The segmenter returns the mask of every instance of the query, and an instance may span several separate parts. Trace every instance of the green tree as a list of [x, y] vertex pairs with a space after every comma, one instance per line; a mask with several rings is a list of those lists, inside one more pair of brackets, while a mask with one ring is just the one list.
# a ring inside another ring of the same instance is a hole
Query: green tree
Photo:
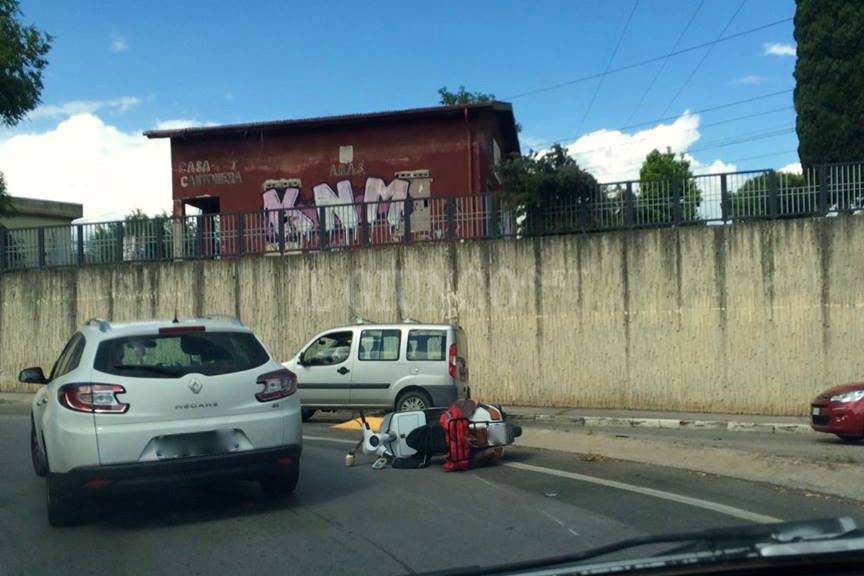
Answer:
[[680, 213], [682, 222], [692, 222], [697, 220], [699, 207], [701, 203], [701, 192], [697, 186], [690, 168], [690, 162], [681, 154], [678, 158], [668, 147], [666, 152], [662, 153], [655, 149], [647, 155], [640, 169], [640, 190], [635, 202], [638, 224], [648, 224], [673, 223], [675, 218], [674, 197], [677, 190], [680, 195]]
[[444, 106], [468, 105], [469, 104], [480, 103], [493, 101], [495, 98], [494, 94], [490, 94], [479, 92], [470, 92], [466, 91], [465, 87], [460, 85], [456, 93], [450, 92], [446, 86], [438, 89], [439, 99], [439, 103]]
[[797, 45], [797, 60], [794, 74], [796, 81], [794, 96], [800, 159], [805, 168], [824, 163], [846, 161], [858, 161], [864, 159], [864, 63], [864, 3], [857, 0], [797, 0], [794, 34]]
[[[138, 208], [126, 215], [123, 221], [102, 223], [84, 226], [84, 247], [87, 263], [104, 263], [117, 261], [119, 240], [118, 236], [122, 234], [123, 248], [123, 260], [151, 260], [170, 257], [173, 244], [172, 240], [174, 231], [170, 217], [165, 211], [152, 218]], [[161, 251], [159, 244], [160, 236], [162, 240]]]
[[[43, 86], [42, 74], [47, 62], [45, 56], [50, 49], [52, 38], [31, 25], [27, 27], [19, 22], [21, 15], [18, 0], [0, 0], [0, 123], [10, 127], [14, 126], [39, 104]], [[12, 213], [11, 203], [4, 180], [0, 171], [0, 215], [7, 215]]]
[[7, 192], [7, 187], [3, 173], [0, 171], [0, 215], [9, 215], [15, 212], [11, 199]]
[[87, 263], [99, 264], [113, 262], [117, 261], [117, 243], [118, 234], [121, 223], [115, 222], [107, 222], [93, 225], [86, 224], [82, 227], [83, 231], [85, 259]]
[[[801, 174], [777, 172], [775, 178], [778, 199], [777, 216], [791, 216], [808, 213], [815, 212], [818, 206], [817, 191], [816, 187], [807, 187], [805, 179]], [[731, 218], [762, 218], [770, 215], [768, 204], [769, 193], [771, 184], [768, 173], [763, 173], [749, 179], [736, 191], [729, 193], [729, 209]]]
[[602, 198], [597, 181], [593, 176], [579, 167], [577, 163], [560, 144], [554, 144], [548, 152], [542, 155], [532, 151], [526, 155], [513, 155], [498, 166], [496, 172], [502, 184], [502, 190], [499, 194], [504, 206], [514, 214], [516, 221], [522, 223], [519, 231], [523, 233], [541, 233], [574, 231], [596, 227], [597, 223], [596, 205]]
[[34, 26], [25, 26], [19, 22], [21, 15], [18, 0], [0, 0], [0, 121], [7, 126], [14, 126], [39, 104], [41, 92], [43, 87], [42, 74], [47, 62], [45, 56], [50, 49], [52, 37], [40, 31]]

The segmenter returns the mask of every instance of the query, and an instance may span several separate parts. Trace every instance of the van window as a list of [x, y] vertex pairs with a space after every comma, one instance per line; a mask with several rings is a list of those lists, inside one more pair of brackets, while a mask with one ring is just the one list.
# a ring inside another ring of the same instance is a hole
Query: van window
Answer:
[[335, 332], [329, 333], [320, 337], [307, 348], [303, 354], [302, 358], [304, 365], [311, 366], [322, 366], [339, 364], [347, 360], [350, 353], [352, 338], [352, 331], [345, 331], [343, 332]]
[[442, 361], [446, 360], [446, 331], [440, 330], [410, 330], [408, 334], [406, 358], [411, 361]]
[[399, 359], [399, 350], [401, 339], [401, 330], [397, 329], [374, 329], [370, 330], [363, 330], [361, 333], [359, 354], [358, 359], [362, 361], [394, 361]]

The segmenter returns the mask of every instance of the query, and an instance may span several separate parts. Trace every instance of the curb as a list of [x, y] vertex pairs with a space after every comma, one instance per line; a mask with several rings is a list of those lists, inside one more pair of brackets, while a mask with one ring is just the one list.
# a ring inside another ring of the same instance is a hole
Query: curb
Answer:
[[738, 421], [650, 418], [573, 416], [550, 414], [531, 414], [521, 415], [510, 412], [508, 416], [517, 422], [528, 423], [566, 425], [576, 427], [631, 427], [694, 430], [722, 430], [738, 432], [779, 433], [785, 434], [796, 433], [812, 433], [813, 431], [808, 424], [784, 423], [769, 423]]

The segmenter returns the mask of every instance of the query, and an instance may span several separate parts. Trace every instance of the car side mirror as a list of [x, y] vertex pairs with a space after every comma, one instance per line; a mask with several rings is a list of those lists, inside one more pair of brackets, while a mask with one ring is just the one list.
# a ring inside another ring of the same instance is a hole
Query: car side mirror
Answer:
[[18, 378], [21, 383], [41, 384], [47, 384], [48, 381], [41, 367], [30, 367], [24, 369], [20, 372]]

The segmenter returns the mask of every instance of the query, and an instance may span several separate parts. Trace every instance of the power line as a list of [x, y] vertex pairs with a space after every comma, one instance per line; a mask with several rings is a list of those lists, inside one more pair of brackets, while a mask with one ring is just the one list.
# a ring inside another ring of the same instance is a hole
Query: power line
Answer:
[[789, 126], [779, 127], [764, 131], [757, 131], [744, 136], [708, 141], [706, 145], [686, 150], [691, 153], [725, 147], [762, 139], [769, 138], [794, 132], [795, 126], [791, 125]]
[[[783, 111], [794, 110], [794, 106], [785, 106], [757, 113], [740, 116], [698, 126], [700, 130], [730, 123], [762, 116]], [[598, 147], [582, 150], [578, 150], [577, 153], [584, 154], [606, 150], [615, 148], [621, 146], [618, 144], [610, 144], [612, 145]], [[645, 136], [640, 138], [629, 140], [626, 145], [631, 145], [649, 140], [652, 136]], [[551, 141], [540, 144], [551, 144]], [[560, 140], [559, 142], [566, 142], [566, 140]]]
[[[697, 148], [689, 149], [681, 152], [690, 154], [694, 152], [698, 152], [750, 142], [772, 138], [783, 135], [794, 131], [794, 126], [790, 127], [763, 133], [753, 133], [747, 137], [742, 137], [735, 141], [725, 141], [721, 143]], [[627, 165], [619, 169], [617, 173], [628, 171], [642, 166], [644, 160], [638, 163]], [[602, 166], [597, 164], [590, 164], [585, 166], [585, 170], [590, 171], [596, 168], [602, 168]], [[736, 161], [744, 161], [740, 159]]]
[[504, 97], [505, 100], [512, 100], [550, 91], [596, 79], [606, 75], [610, 75], [660, 61], [668, 57], [672, 57], [704, 48], [712, 44], [729, 41], [794, 20], [794, 19], [789, 17], [746, 30], [708, 42], [675, 51], [659, 56], [609, 70], [605, 73], [596, 73], [571, 80], [509, 96]]
[[[753, 97], [721, 104], [692, 111], [691, 114], [702, 114], [736, 106], [789, 93], [793, 92], [793, 89], [787, 89]], [[652, 120], [626, 125], [611, 129], [615, 131], [623, 131], [644, 126], [653, 125], [668, 121], [673, 121], [678, 119], [681, 115], [657, 118]], [[537, 146], [542, 146], [555, 143], [574, 141], [585, 135], [580, 134], [559, 138], [551, 139], [538, 143]]]
[[664, 109], [661, 115], [665, 115], [685, 89], [711, 53], [713, 49], [723, 36], [745, 5], [747, 0], [742, 0], [736, 11], [732, 15], [727, 22], [716, 39], [708, 47], [702, 57]]
[[[641, 96], [636, 106], [628, 117], [627, 122], [630, 122], [636, 114], [665, 68], [671, 56], [667, 55], [662, 61], [661, 65], [658, 69]], [[682, 31], [679, 35], [672, 48], [670, 54], [676, 50], [690, 28], [696, 17], [704, 4], [705, 0], [701, 0]]]
[[699, 128], [702, 129], [716, 126], [747, 119], [764, 116], [775, 113], [790, 110], [794, 110], [794, 106], [784, 106], [756, 113], [741, 116], [711, 123], [700, 125]]
[[[693, 114], [700, 114], [710, 112], [743, 104], [784, 94], [792, 93], [795, 89], [787, 89], [762, 95], [740, 100], [705, 108], [691, 112]], [[632, 124], [619, 128], [619, 130], [625, 130], [677, 119], [681, 115], [668, 116], [653, 120]]]
[[635, 0], [631, 10], [622, 29], [616, 44], [603, 72], [597, 84], [596, 88], [586, 109], [582, 117], [578, 130], [581, 131], [584, 124], [591, 110], [605, 78], [616, 56], [628, 29], [633, 16], [639, 4], [639, 0]]
[[729, 160], [727, 163], [732, 164], [730, 163], [742, 162], [757, 159], [778, 156], [791, 153], [798, 153], [797, 149], [788, 149], [788, 150], [746, 157]]

